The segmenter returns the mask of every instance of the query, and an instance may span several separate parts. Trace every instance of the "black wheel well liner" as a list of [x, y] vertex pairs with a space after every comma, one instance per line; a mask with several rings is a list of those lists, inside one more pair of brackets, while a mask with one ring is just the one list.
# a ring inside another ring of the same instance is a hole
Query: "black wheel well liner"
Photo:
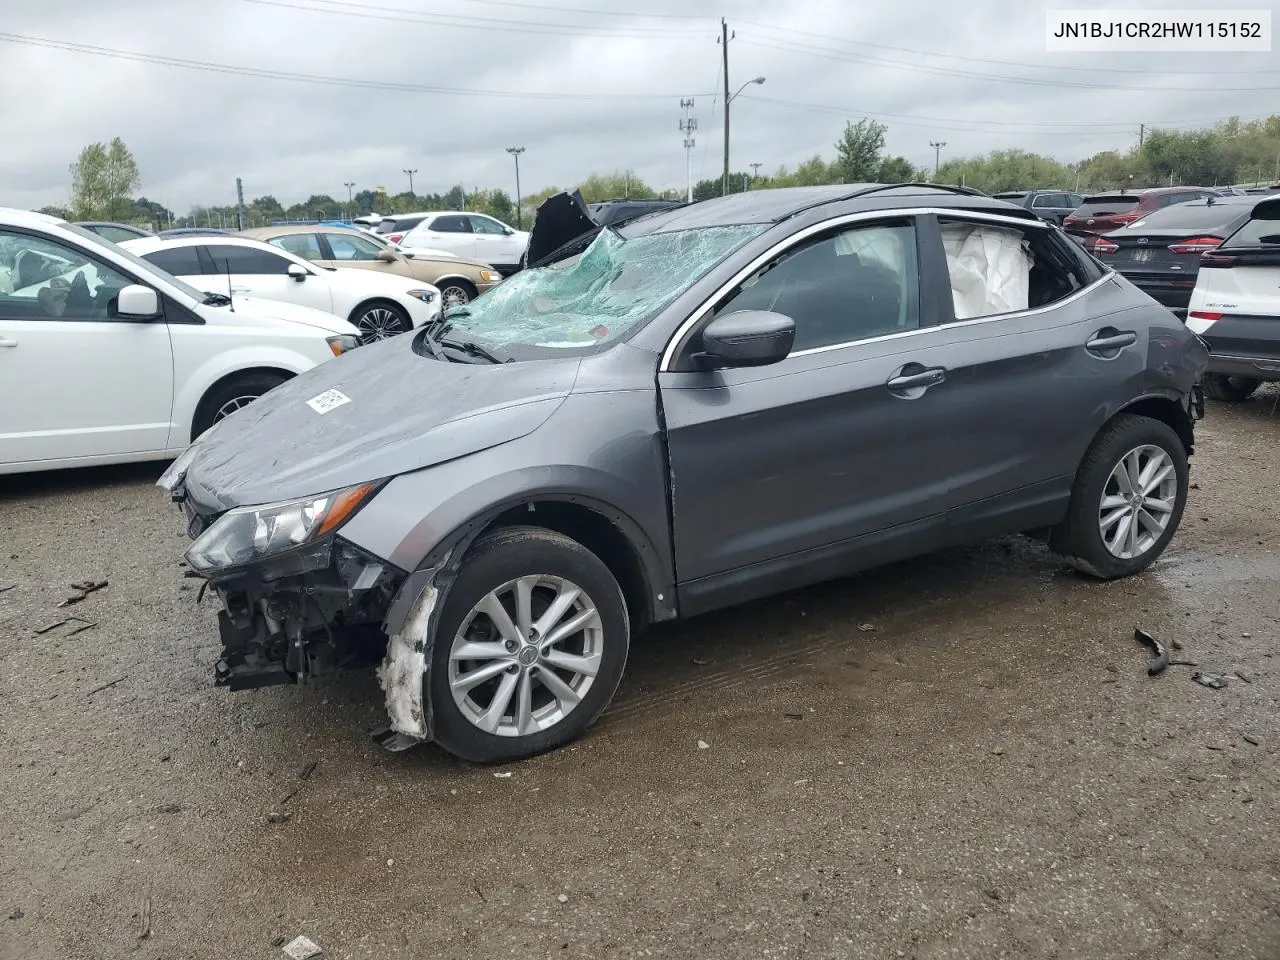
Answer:
[[1111, 418], [1099, 428], [1099, 433], [1118, 416], [1126, 414], [1144, 416], [1163, 422], [1173, 429], [1180, 439], [1188, 456], [1194, 452], [1194, 428], [1192, 419], [1186, 408], [1178, 401], [1166, 395], [1147, 395], [1133, 401], [1115, 412]]

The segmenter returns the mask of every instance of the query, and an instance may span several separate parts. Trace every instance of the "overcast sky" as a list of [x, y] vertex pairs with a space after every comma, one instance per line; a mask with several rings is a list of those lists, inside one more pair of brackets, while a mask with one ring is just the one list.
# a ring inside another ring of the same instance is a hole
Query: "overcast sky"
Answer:
[[[13, 42], [0, 42], [0, 205], [32, 208], [68, 200], [68, 167], [84, 144], [121, 136], [139, 160], [143, 194], [184, 214], [193, 204], [234, 202], [234, 177], [242, 176], [247, 200], [269, 192], [286, 205], [318, 192], [345, 197], [344, 180], [397, 192], [408, 186], [402, 168], [416, 168], [417, 192], [442, 191], [460, 182], [472, 187], [515, 187], [508, 145], [525, 145], [520, 176], [525, 193], [550, 185], [571, 186], [591, 172], [631, 168], [655, 187], [683, 187], [685, 176], [679, 98], [695, 96], [694, 180], [720, 172], [723, 128], [718, 17], [725, 15], [737, 36], [730, 44], [730, 87], [763, 74], [732, 106], [732, 166], [795, 164], [818, 151], [828, 156], [845, 121], [873, 115], [888, 124], [888, 149], [919, 164], [933, 163], [931, 140], [946, 141], [943, 158], [1017, 146], [1070, 160], [1136, 143], [1139, 123], [1193, 126], [1234, 114], [1251, 119], [1277, 110], [1278, 54], [1048, 54], [1044, 48], [1044, 9], [1104, 4], [925, 0], [867, 3], [832, 0], [316, 0], [4, 0], [0, 33], [221, 66], [406, 85], [406, 89], [365, 88], [192, 69]], [[1175, 8], [1130, 0], [1125, 7]], [[456, 89], [508, 94], [462, 95]]]

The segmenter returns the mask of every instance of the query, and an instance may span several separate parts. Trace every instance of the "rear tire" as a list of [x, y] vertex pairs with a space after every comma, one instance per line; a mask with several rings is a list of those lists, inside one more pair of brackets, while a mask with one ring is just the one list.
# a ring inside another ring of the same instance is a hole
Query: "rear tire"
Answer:
[[[448, 752], [473, 762], [494, 763], [521, 759], [556, 748], [576, 738], [599, 717], [614, 695], [622, 675], [629, 647], [629, 620], [624, 596], [615, 577], [597, 556], [566, 535], [536, 527], [510, 527], [486, 535], [471, 549], [444, 601], [436, 633], [427, 693], [434, 720], [433, 737]], [[518, 600], [521, 584], [526, 585], [529, 629], [522, 631]], [[496, 620], [484, 612], [496, 602], [507, 612]], [[580, 619], [582, 624], [556, 641], [557, 626], [564, 630]]]
[[1186, 450], [1176, 432], [1164, 422], [1146, 417], [1126, 414], [1114, 418], [1093, 441], [1078, 469], [1066, 519], [1052, 533], [1049, 544], [1075, 568], [1094, 577], [1108, 580], [1132, 575], [1150, 566], [1163, 552], [1177, 529], [1186, 504], [1189, 475]]
[[260, 371], [233, 376], [211, 388], [202, 399], [193, 418], [191, 441], [193, 441], [222, 419], [286, 381], [288, 377], [279, 373]]
[[1202, 383], [1206, 395], [1215, 400], [1227, 402], [1242, 402], [1248, 399], [1260, 386], [1260, 380], [1251, 378], [1216, 374], [1205, 374]]

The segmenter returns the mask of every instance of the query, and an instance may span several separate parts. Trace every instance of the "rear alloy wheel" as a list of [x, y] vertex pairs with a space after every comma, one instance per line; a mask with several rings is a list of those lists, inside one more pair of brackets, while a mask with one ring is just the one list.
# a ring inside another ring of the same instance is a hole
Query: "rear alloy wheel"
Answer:
[[468, 760], [488, 763], [514, 760], [552, 749], [576, 737], [599, 716], [611, 699], [621, 678], [630, 639], [625, 600], [616, 580], [602, 561], [575, 540], [538, 527], [503, 528], [479, 541], [467, 557], [445, 601], [436, 635], [429, 681], [435, 738], [448, 751]]
[[476, 295], [475, 291], [467, 285], [459, 281], [446, 281], [439, 287], [443, 311], [467, 305]]
[[1078, 469], [1067, 518], [1052, 534], [1051, 545], [1079, 570], [1103, 579], [1113, 579], [1140, 572], [1156, 560], [1162, 553], [1178, 527], [1185, 506], [1189, 477], [1186, 450], [1176, 432], [1164, 422], [1141, 416], [1121, 415], [1105, 428], [1093, 442]]
[[1215, 374], [1205, 374], [1203, 378], [1203, 387], [1207, 396], [1216, 400], [1230, 402], [1242, 402], [1248, 399], [1260, 386], [1260, 381], [1253, 378]]
[[397, 305], [387, 302], [378, 302], [361, 306], [352, 314], [351, 323], [358, 328], [363, 343], [368, 344], [383, 340], [408, 331], [412, 328], [412, 324], [406, 312]]

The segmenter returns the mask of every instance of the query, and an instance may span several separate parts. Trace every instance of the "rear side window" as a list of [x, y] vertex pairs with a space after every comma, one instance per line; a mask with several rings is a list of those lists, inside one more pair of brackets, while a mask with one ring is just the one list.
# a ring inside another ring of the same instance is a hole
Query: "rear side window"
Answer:
[[1280, 207], [1274, 211], [1278, 219], [1252, 219], [1245, 223], [1223, 246], [1237, 247], [1268, 246], [1280, 245]]
[[429, 228], [437, 232], [460, 233], [472, 233], [472, 228], [469, 218], [462, 216], [439, 216], [433, 222]]
[[217, 273], [223, 273], [253, 275], [285, 275], [293, 262], [268, 250], [228, 244], [209, 244], [205, 248], [214, 263]]
[[1135, 196], [1097, 196], [1086, 198], [1073, 215], [1079, 217], [1093, 217], [1106, 216], [1130, 212], [1139, 202], [1139, 198]]
[[267, 241], [271, 245], [279, 248], [308, 260], [320, 260], [325, 258], [320, 248], [317, 236], [311, 233], [284, 236], [273, 238]]
[[394, 222], [394, 229], [388, 232], [401, 233], [408, 232], [419, 225], [425, 218], [420, 216], [416, 217], [400, 218]]
[[197, 276], [203, 273], [195, 244], [158, 250], [144, 255], [142, 258], [158, 268], [174, 276]]
[[1047, 306], [1065, 298], [1098, 278], [1102, 272], [1057, 235], [1055, 231], [973, 221], [944, 219], [939, 221], [952, 292], [955, 320], [966, 320], [1017, 312]]

